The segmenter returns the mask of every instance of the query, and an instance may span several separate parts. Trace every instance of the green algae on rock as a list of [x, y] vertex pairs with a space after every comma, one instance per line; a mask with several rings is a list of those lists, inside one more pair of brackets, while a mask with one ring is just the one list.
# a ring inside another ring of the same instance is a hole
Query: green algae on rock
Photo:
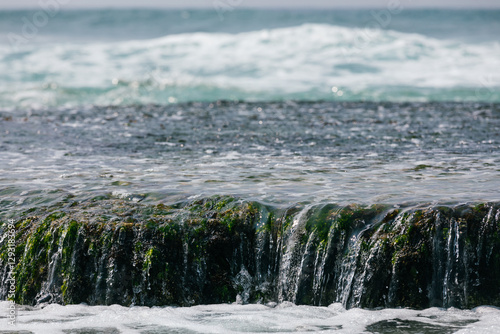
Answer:
[[[404, 307], [423, 308], [434, 306], [469, 308], [486, 304], [500, 306], [500, 205], [494, 202], [471, 205], [397, 208], [385, 205], [360, 206], [354, 205], [343, 207], [331, 204], [296, 206], [280, 209], [227, 196], [218, 196], [176, 205], [145, 205], [103, 196], [82, 202], [64, 202], [59, 205], [20, 212], [16, 224], [16, 303], [29, 305], [48, 303], [104, 305], [186, 305], [233, 302], [237, 299], [242, 302], [290, 301], [297, 304], [322, 305], [340, 302], [347, 307]], [[0, 241], [0, 272], [3, 278], [7, 277], [6, 254], [6, 239]], [[7, 286], [3, 279], [0, 288], [0, 298], [6, 298]], [[6, 223], [2, 222], [0, 229], [5, 229]]]

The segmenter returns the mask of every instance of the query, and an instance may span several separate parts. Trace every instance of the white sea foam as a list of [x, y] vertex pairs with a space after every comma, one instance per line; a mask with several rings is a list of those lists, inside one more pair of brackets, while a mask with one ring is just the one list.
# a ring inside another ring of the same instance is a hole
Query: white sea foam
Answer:
[[[120, 306], [50, 305], [40, 308], [35, 308], [18, 306], [16, 327], [9, 327], [7, 318], [0, 318], [1, 330], [30, 331], [37, 334], [51, 333], [81, 333], [86, 329], [85, 333], [254, 333], [300, 333], [311, 332], [334, 333], [353, 333], [388, 332], [393, 333], [396, 329], [426, 332], [430, 328], [435, 330], [441, 328], [446, 332], [469, 333], [496, 334], [500, 329], [498, 322], [500, 312], [498, 308], [484, 306], [472, 310], [444, 309], [432, 308], [424, 310], [396, 309], [370, 310], [357, 309], [345, 310], [339, 303], [325, 307], [297, 306], [290, 303], [284, 303], [277, 306], [224, 304], [189, 307], [124, 307]], [[7, 312], [9, 302], [0, 302], [0, 310]]]
[[350, 28], [321, 24], [305, 24], [299, 26], [234, 34], [222, 33], [191, 33], [172, 35], [155, 39], [108, 43], [66, 44], [28, 46], [21, 52], [14, 52], [6, 48], [0, 52], [0, 71], [4, 79], [1, 85], [0, 105], [71, 104], [114, 104], [138, 102], [152, 102], [169, 103], [178, 101], [228, 99], [267, 100], [278, 99], [330, 99], [353, 100], [365, 99], [386, 100], [500, 100], [500, 77], [496, 77], [493, 69], [500, 68], [500, 44], [493, 42], [477, 44], [431, 38], [423, 35], [384, 30]]

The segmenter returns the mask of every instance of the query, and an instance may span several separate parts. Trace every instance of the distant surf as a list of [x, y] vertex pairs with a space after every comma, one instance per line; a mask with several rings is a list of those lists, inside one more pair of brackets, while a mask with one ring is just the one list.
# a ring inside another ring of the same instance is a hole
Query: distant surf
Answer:
[[[219, 22], [218, 30], [211, 24], [200, 24], [196, 21], [180, 19], [188, 33], [172, 32], [162, 37], [128, 40], [118, 37], [111, 41], [89, 40], [90, 36], [84, 36], [90, 22], [83, 21], [82, 32], [77, 33], [74, 41], [51, 35], [36, 37], [46, 42], [13, 43], [5, 45], [0, 52], [0, 70], [2, 80], [0, 84], [0, 107], [30, 107], [72, 105], [116, 105], [226, 100], [261, 101], [303, 100], [362, 101], [471, 101], [500, 102], [500, 77], [496, 76], [494, 69], [500, 68], [500, 46], [496, 38], [475, 42], [433, 34], [413, 33], [392, 30], [390, 25], [383, 29], [349, 26], [357, 20], [314, 23], [316, 14], [310, 14], [310, 21], [304, 13], [302, 22], [283, 15], [281, 26], [273, 28], [251, 26], [249, 31], [232, 32], [233, 22]], [[17, 32], [16, 20], [4, 29]], [[123, 12], [108, 12], [109, 17], [118, 19]], [[212, 22], [214, 13], [203, 12], [207, 21]], [[117, 29], [109, 22], [102, 29]], [[256, 17], [269, 14], [255, 12]], [[461, 23], [451, 19], [450, 24]]]

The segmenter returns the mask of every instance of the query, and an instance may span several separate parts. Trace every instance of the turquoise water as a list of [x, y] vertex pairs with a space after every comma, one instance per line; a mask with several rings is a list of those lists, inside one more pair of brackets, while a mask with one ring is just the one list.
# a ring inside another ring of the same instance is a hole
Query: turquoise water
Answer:
[[36, 28], [34, 21], [37, 11], [0, 12], [0, 108], [57, 106], [100, 105], [119, 105], [226, 100], [265, 101], [299, 100], [358, 101], [451, 101], [500, 102], [500, 78], [496, 69], [500, 67], [500, 11], [417, 11], [403, 10], [399, 13], [375, 11], [266, 11], [229, 9], [224, 12], [214, 10], [182, 11], [125, 10], [121, 11], [62, 11]]

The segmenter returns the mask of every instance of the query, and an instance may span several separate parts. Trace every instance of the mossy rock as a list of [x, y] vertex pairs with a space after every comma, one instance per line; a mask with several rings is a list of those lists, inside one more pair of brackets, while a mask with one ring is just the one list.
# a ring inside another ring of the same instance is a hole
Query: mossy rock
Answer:
[[[66, 200], [51, 207], [31, 209], [17, 214], [15, 255], [17, 260], [15, 302], [31, 305], [50, 302], [69, 304], [84, 302], [91, 305], [186, 305], [234, 302], [238, 293], [247, 302], [292, 301], [298, 304], [321, 305], [342, 302], [347, 307], [403, 307], [424, 308], [432, 306], [469, 308], [483, 304], [500, 305], [500, 205], [495, 203], [411, 208], [376, 205], [369, 206], [324, 204], [306, 207], [295, 205], [288, 208], [276, 208], [256, 202], [246, 202], [230, 196], [215, 196], [190, 202], [151, 205], [99, 196], [80, 202]], [[6, 299], [7, 245], [5, 237], [0, 244], [1, 298]], [[0, 232], [5, 230], [7, 222], [1, 221]]]

